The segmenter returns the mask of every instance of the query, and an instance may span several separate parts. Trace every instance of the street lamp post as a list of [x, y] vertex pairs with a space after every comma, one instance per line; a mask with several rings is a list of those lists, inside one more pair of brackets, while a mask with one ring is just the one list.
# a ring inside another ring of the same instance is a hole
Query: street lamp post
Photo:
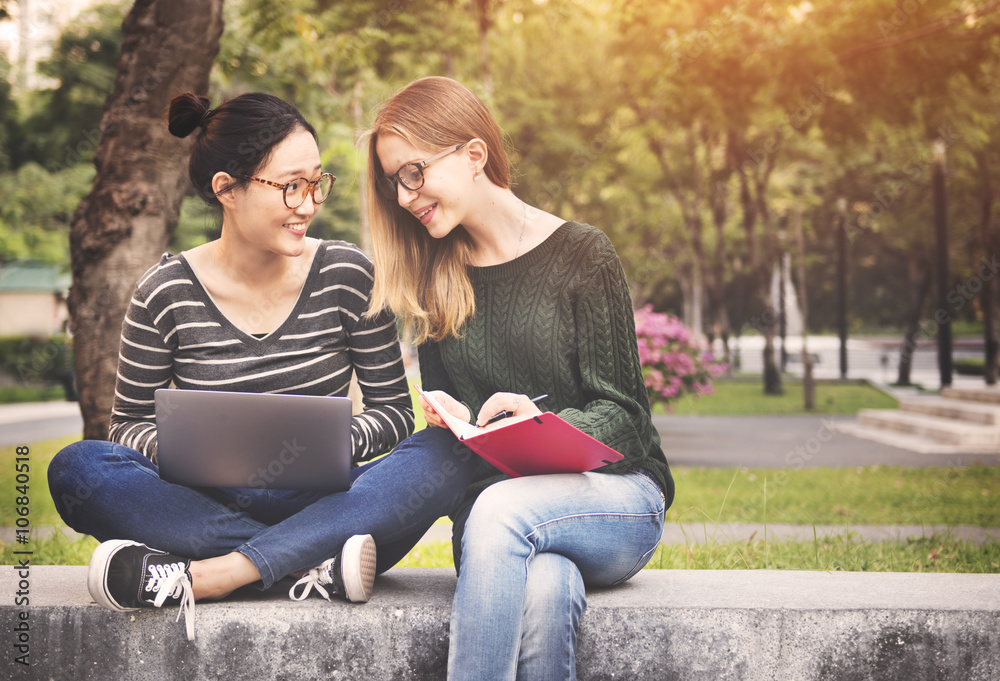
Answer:
[[840, 342], [840, 379], [846, 379], [848, 371], [847, 346], [848, 327], [847, 322], [847, 266], [848, 244], [846, 218], [847, 202], [846, 198], [838, 198], [837, 203], [836, 236], [838, 257], [837, 262], [837, 323]]
[[935, 315], [935, 320], [938, 324], [938, 359], [941, 387], [951, 386], [952, 380], [952, 351], [951, 306], [947, 300], [949, 279], [947, 225], [947, 201], [945, 175], [946, 146], [943, 140], [937, 139], [933, 146], [933, 174], [934, 228], [937, 253], [936, 263], [937, 275], [938, 311]]

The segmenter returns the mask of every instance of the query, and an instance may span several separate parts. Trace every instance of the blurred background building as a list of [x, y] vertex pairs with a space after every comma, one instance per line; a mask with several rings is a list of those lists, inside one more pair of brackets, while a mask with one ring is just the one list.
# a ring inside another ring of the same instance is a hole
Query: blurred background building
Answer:
[[0, 22], [0, 51], [12, 65], [12, 84], [17, 92], [55, 86], [37, 71], [38, 63], [49, 58], [61, 32], [73, 22], [81, 12], [99, 3], [103, 0], [17, 0], [3, 4], [9, 19]]

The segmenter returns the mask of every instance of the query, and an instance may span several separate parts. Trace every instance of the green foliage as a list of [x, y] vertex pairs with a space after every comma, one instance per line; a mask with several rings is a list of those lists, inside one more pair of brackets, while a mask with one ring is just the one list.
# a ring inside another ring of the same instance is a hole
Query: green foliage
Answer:
[[100, 137], [99, 124], [105, 101], [112, 89], [121, 48], [121, 27], [123, 9], [120, 4], [98, 5], [87, 11], [62, 34], [54, 47], [51, 59], [39, 65], [39, 72], [57, 81], [52, 88], [29, 93], [21, 99], [24, 109], [19, 137], [11, 151], [15, 167], [31, 162], [40, 164], [54, 172], [91, 159]]
[[10, 168], [11, 160], [9, 150], [11, 138], [17, 136], [17, 105], [12, 95], [12, 88], [10, 83], [11, 67], [5, 55], [0, 54], [0, 173], [6, 172]]
[[[397, 88], [420, 75], [445, 74], [466, 82], [492, 106], [509, 136], [518, 195], [550, 212], [596, 225], [610, 235], [623, 261], [638, 305], [651, 301], [657, 310], [680, 312], [697, 279], [720, 288], [703, 296], [712, 306], [725, 308], [733, 332], [763, 313], [756, 277], [776, 259], [796, 210], [803, 210], [811, 332], [835, 329], [835, 204], [847, 199], [850, 242], [849, 312], [854, 326], [903, 328], [907, 317], [908, 269], [931, 250], [930, 142], [943, 135], [948, 143], [952, 285], [969, 280], [979, 255], [994, 252], [978, 231], [987, 179], [1000, 168], [1000, 125], [993, 109], [1000, 86], [1000, 11], [987, 1], [930, 0], [903, 6], [890, 0], [853, 0], [845, 5], [790, 1], [572, 0], [488, 3], [485, 17], [477, 16], [477, 3], [438, 0], [420, 3], [379, 0], [335, 4], [326, 0], [226, 0], [225, 30], [211, 84], [214, 101], [250, 90], [266, 90], [295, 102], [318, 129], [324, 166], [339, 177], [332, 196], [314, 221], [314, 236], [362, 241], [360, 176], [365, 160], [356, 140], [381, 102]], [[61, 38], [43, 71], [61, 86], [12, 97], [5, 63], [0, 68], [0, 243], [3, 257], [28, 253], [58, 262], [54, 217], [73, 213], [63, 205], [25, 210], [22, 199], [37, 176], [8, 174], [33, 162], [54, 171], [88, 162], [98, 139], [98, 119], [115, 74], [122, 8], [102, 6], [81, 18]], [[219, 217], [189, 199], [170, 249], [187, 248], [217, 235]], [[10, 192], [21, 206], [24, 222], [11, 222], [2, 210]], [[956, 318], [974, 321], [981, 311], [968, 304]], [[90, 182], [80, 175], [69, 181], [75, 188]]]
[[986, 363], [985, 358], [979, 357], [973, 358], [965, 357], [955, 358], [953, 362], [954, 372], [960, 375], [977, 376], [985, 376]]
[[74, 210], [90, 189], [95, 172], [91, 164], [76, 164], [55, 172], [48, 171], [36, 163], [28, 163], [11, 173], [0, 174], [0, 196], [4, 197], [0, 205], [0, 260], [33, 259], [69, 267], [69, 227]]
[[47, 338], [29, 337], [0, 337], [0, 371], [22, 384], [30, 384], [61, 380], [62, 376], [73, 368], [72, 340], [63, 334]]

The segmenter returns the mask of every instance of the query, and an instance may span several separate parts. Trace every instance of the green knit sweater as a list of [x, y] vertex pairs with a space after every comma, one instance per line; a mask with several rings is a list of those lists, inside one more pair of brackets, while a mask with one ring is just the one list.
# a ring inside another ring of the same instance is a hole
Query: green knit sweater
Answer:
[[[470, 407], [474, 418], [487, 398], [497, 392], [513, 392], [531, 395], [549, 394], [539, 407], [552, 412], [625, 456], [624, 460], [598, 469], [605, 473], [624, 473], [644, 468], [662, 485], [669, 506], [673, 496], [673, 480], [651, 417], [639, 361], [633, 311], [627, 282], [616, 252], [604, 233], [588, 225], [567, 221], [538, 247], [510, 262], [490, 267], [473, 267], [469, 270], [475, 293], [476, 314], [465, 322], [461, 337], [426, 343], [418, 349], [423, 389], [443, 390]], [[483, 460], [466, 497], [466, 506], [487, 486], [508, 477]]]

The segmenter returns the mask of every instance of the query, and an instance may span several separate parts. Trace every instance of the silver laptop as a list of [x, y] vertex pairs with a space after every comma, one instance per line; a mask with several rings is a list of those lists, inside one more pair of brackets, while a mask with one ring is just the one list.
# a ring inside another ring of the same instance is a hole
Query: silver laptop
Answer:
[[248, 393], [199, 390], [159, 389], [155, 391], [155, 409], [158, 441], [157, 458], [161, 476], [164, 480], [189, 486], [343, 491], [350, 487], [352, 401], [346, 397]]

